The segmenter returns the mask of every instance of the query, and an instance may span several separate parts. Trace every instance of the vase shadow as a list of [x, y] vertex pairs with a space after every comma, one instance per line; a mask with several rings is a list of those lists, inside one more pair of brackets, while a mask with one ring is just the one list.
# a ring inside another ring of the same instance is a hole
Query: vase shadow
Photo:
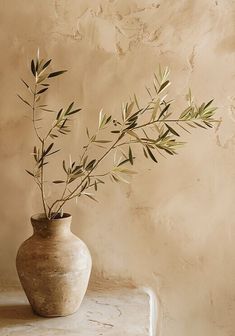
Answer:
[[15, 325], [15, 326], [19, 325], [23, 325], [28, 322], [29, 323], [33, 321], [35, 321], [43, 319], [43, 318], [35, 314], [32, 310], [30, 305], [28, 304], [12, 304], [7, 305], [0, 305], [0, 326], [1, 328]]

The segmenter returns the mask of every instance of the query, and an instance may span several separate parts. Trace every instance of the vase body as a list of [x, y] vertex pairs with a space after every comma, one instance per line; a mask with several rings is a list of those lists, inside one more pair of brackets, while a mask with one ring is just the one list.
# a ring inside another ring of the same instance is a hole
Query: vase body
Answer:
[[44, 317], [63, 316], [71, 314], [77, 311], [84, 297], [88, 285], [91, 269], [91, 259], [89, 251], [84, 243], [70, 231], [70, 226], [72, 218], [69, 214], [65, 214], [63, 218], [49, 220], [44, 218], [42, 214], [31, 216], [31, 221], [33, 228], [33, 235], [24, 242], [19, 248], [16, 259], [16, 265], [18, 274], [23, 288], [34, 312]]

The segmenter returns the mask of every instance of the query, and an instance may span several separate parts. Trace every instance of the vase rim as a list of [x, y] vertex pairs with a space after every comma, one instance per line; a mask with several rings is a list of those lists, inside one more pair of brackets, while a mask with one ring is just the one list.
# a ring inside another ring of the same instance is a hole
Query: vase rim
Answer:
[[35, 214], [31, 216], [31, 220], [40, 222], [41, 221], [47, 221], [51, 222], [51, 221], [55, 222], [54, 221], [58, 222], [63, 221], [66, 219], [71, 219], [72, 215], [68, 213], [64, 213], [63, 216], [64, 217], [54, 218], [50, 219], [46, 218], [44, 213], [39, 213]]

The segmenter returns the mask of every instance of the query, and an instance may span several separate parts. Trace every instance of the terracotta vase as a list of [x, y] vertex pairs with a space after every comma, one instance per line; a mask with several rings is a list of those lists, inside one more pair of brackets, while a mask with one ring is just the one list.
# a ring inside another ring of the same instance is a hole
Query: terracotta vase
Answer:
[[84, 297], [87, 288], [91, 270], [91, 257], [88, 249], [85, 244], [70, 231], [70, 227], [72, 216], [68, 214], [64, 214], [63, 218], [48, 220], [42, 214], [31, 216], [31, 221], [33, 228], [33, 235], [24, 242], [19, 248], [16, 260], [16, 265], [19, 277], [23, 288], [34, 312], [44, 317], [63, 316], [71, 314], [77, 311]]

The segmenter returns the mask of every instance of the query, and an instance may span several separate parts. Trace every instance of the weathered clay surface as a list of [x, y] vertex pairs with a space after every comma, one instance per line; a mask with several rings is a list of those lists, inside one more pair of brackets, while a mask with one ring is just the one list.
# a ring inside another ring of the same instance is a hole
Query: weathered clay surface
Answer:
[[44, 316], [63, 316], [71, 314], [78, 310], [87, 288], [91, 269], [91, 258], [88, 250], [85, 244], [70, 231], [71, 217], [70, 215], [64, 218], [51, 220], [44, 219], [41, 215], [36, 215], [31, 218], [34, 234], [21, 245], [18, 252], [16, 262], [18, 274], [28, 299], [34, 311], [38, 314]]

